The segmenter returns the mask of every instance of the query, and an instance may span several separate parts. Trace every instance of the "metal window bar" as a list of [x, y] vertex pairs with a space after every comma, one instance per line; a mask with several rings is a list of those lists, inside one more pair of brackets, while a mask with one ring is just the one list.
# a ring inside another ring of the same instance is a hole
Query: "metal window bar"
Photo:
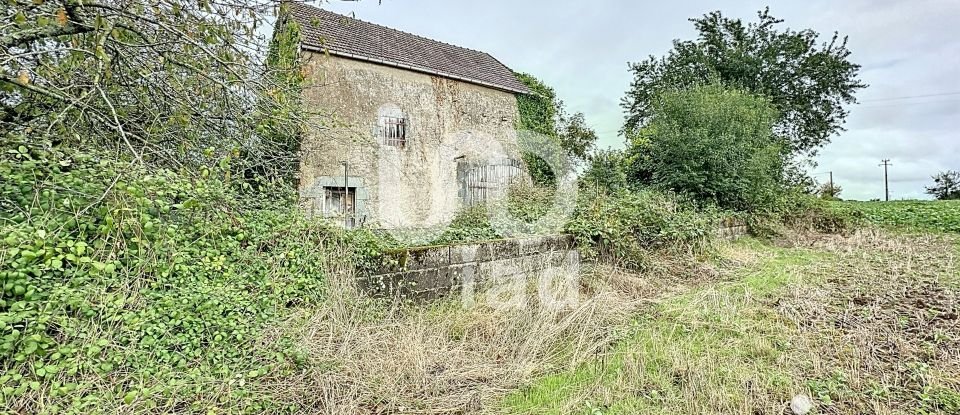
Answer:
[[383, 138], [383, 144], [402, 148], [405, 147], [406, 141], [406, 125], [405, 118], [399, 117], [382, 117], [381, 137]]

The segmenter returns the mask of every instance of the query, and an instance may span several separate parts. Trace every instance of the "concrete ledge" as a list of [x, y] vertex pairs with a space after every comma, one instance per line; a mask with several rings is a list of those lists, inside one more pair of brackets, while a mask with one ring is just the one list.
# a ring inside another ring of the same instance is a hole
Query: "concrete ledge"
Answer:
[[455, 245], [420, 247], [394, 251], [384, 253], [379, 270], [368, 276], [361, 277], [357, 283], [363, 291], [373, 296], [418, 299], [431, 299], [450, 294], [466, 286], [472, 287], [502, 279], [534, 275], [549, 270], [579, 266], [579, 253], [575, 250], [573, 237], [565, 234], [531, 238], [498, 240]]

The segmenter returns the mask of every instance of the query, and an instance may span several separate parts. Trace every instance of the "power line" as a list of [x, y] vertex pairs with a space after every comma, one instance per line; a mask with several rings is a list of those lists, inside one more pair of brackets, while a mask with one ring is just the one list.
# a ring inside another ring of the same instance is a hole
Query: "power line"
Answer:
[[916, 102], [908, 102], [892, 103], [873, 105], [859, 105], [855, 107], [860, 109], [865, 108], [873, 108], [896, 107], [900, 107], [913, 105], [928, 104], [940, 104], [949, 103], [960, 102], [960, 99], [949, 99], [947, 100], [926, 101]]
[[919, 98], [934, 97], [943, 96], [960, 95], [960, 91], [953, 92], [949, 92], [919, 95], [907, 96], [891, 97], [875, 99], [864, 100], [860, 102], [877, 102], [898, 100]]

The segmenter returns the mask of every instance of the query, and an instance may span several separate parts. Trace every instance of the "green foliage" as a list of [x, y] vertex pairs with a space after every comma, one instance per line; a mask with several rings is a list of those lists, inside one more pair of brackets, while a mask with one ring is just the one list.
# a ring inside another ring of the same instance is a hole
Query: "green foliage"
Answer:
[[[260, 116], [262, 120], [258, 127], [260, 136], [288, 154], [295, 155], [299, 154], [301, 141], [304, 131], [303, 126], [298, 120], [299, 114], [303, 113], [302, 92], [306, 82], [300, 57], [301, 28], [294, 19], [289, 18], [289, 5], [284, 3], [280, 5], [277, 21], [266, 59], [267, 76], [277, 88], [270, 90], [268, 100], [276, 101], [279, 105], [265, 105], [264, 110], [269, 112]], [[299, 161], [299, 157], [290, 157], [286, 161], [291, 164], [285, 171], [296, 171]]]
[[587, 257], [608, 257], [620, 262], [629, 267], [642, 267], [645, 254], [652, 249], [689, 250], [698, 251], [706, 247], [711, 241], [719, 225], [719, 212], [707, 211], [703, 212], [693, 209], [690, 204], [670, 194], [649, 190], [642, 190], [637, 192], [624, 192], [617, 194], [583, 198], [580, 202], [574, 217], [566, 227], [567, 232], [574, 236]]
[[934, 181], [934, 185], [926, 188], [926, 193], [932, 195], [938, 200], [960, 200], [960, 171], [944, 171], [932, 177]]
[[4, 147], [0, 165], [0, 278], [3, 290], [0, 299], [0, 405], [19, 413], [164, 412], [203, 412], [213, 405], [231, 413], [295, 411], [299, 409], [280, 406], [257, 382], [261, 379], [288, 375], [307, 362], [304, 353], [294, 348], [291, 338], [275, 338], [263, 343], [264, 330], [302, 307], [318, 304], [324, 297], [324, 276], [330, 267], [372, 264], [379, 250], [379, 239], [365, 232], [347, 232], [305, 219], [296, 206], [294, 193], [284, 187], [252, 189], [259, 193], [256, 198], [241, 197], [222, 180], [230, 166], [212, 166], [194, 180], [169, 170], [147, 171], [133, 164], [82, 152], [48, 150], [23, 144]]
[[609, 193], [616, 193], [627, 189], [629, 185], [626, 169], [627, 161], [623, 151], [610, 149], [606, 150], [599, 150], [590, 155], [588, 164], [586, 169], [580, 178], [581, 191], [597, 193], [601, 191]]
[[[556, 121], [557, 115], [556, 96], [554, 90], [529, 74], [517, 73], [518, 79], [530, 88], [531, 94], [517, 94], [517, 103], [519, 115], [517, 128], [521, 131], [528, 131], [542, 136], [556, 138]], [[548, 186], [554, 185], [556, 180], [556, 174], [546, 161], [530, 153], [524, 153], [523, 159], [528, 171], [535, 183]]]
[[[519, 138], [522, 148], [525, 140], [530, 142], [527, 146], [535, 146], [538, 153], [549, 151], [551, 147], [558, 147], [563, 154], [547, 155], [555, 160], [550, 163], [538, 156], [528, 152], [523, 154], [523, 158], [531, 176], [538, 185], [547, 186], [555, 185], [557, 174], [565, 174], [572, 164], [582, 163], [586, 160], [597, 139], [596, 133], [586, 125], [585, 116], [581, 113], [568, 115], [564, 109], [563, 102], [558, 99], [554, 90], [532, 75], [524, 73], [516, 73], [517, 78], [530, 89], [531, 94], [521, 94], [517, 96], [517, 101], [519, 116], [517, 129], [523, 132]], [[545, 145], [537, 141], [554, 140], [556, 146]], [[554, 168], [565, 169], [558, 173]]]
[[276, 66], [264, 73], [265, 42], [258, 28], [274, 19], [272, 3], [256, 1], [133, 0], [103, 3], [74, 0], [11, 0], [0, 9], [0, 18], [7, 23], [0, 37], [0, 46], [5, 60], [0, 69], [0, 136], [28, 134], [44, 140], [111, 148], [146, 164], [178, 168], [187, 165], [198, 171], [201, 165], [193, 163], [201, 152], [211, 147], [221, 158], [232, 157], [231, 165], [243, 173], [274, 177], [292, 177], [298, 154], [290, 148], [302, 122], [311, 122], [311, 113], [291, 108], [289, 97], [299, 93], [282, 79], [298, 75], [300, 68]]
[[632, 178], [635, 182], [648, 184], [688, 195], [702, 203], [713, 203], [727, 209], [752, 211], [769, 209], [782, 191], [783, 157], [783, 143], [772, 136], [771, 128], [777, 113], [766, 100], [740, 91], [726, 89], [716, 83], [685, 90], [663, 92], [659, 96], [647, 124], [630, 143], [628, 150]]
[[818, 45], [819, 34], [812, 30], [778, 30], [777, 25], [783, 22], [765, 10], [758, 13], [759, 22], [745, 24], [742, 20], [724, 17], [718, 10], [692, 20], [698, 34], [697, 40], [684, 41], [675, 40], [671, 51], [663, 58], [651, 57], [644, 61], [630, 64], [634, 79], [622, 102], [628, 116], [624, 129], [628, 137], [633, 137], [656, 115], [657, 97], [664, 89], [683, 89], [716, 81], [751, 93], [768, 97], [778, 113], [776, 124], [777, 134], [787, 139], [789, 149], [793, 154], [813, 153], [828, 142], [830, 137], [840, 131], [849, 112], [843, 106], [855, 102], [854, 92], [867, 86], [858, 79], [859, 66], [849, 60], [850, 52], [846, 47], [846, 37], [841, 40], [836, 33], [826, 44]]
[[861, 216], [869, 223], [874, 225], [899, 229], [955, 233], [960, 233], [960, 201], [951, 200], [949, 201], [905, 201], [883, 202], [858, 202], [854, 201], [834, 202], [829, 205], [831, 210], [843, 214], [853, 214]]
[[862, 226], [864, 221], [860, 212], [845, 212], [830, 208], [831, 204], [824, 200], [796, 189], [786, 189], [780, 195], [772, 209], [756, 212], [745, 213], [740, 215], [747, 225], [751, 234], [758, 237], [769, 238], [784, 235], [788, 229], [819, 232], [833, 234], [846, 234]]
[[830, 201], [834, 201], [841, 200], [839, 196], [842, 192], [843, 188], [835, 183], [828, 182], [823, 184], [818, 190], [817, 193], [821, 199]]
[[[554, 201], [555, 190], [529, 183], [521, 182], [510, 185], [506, 198], [500, 204], [471, 206], [459, 211], [440, 237], [432, 242], [436, 244], [447, 244], [499, 239], [512, 236], [547, 234], [556, 234], [562, 230], [563, 223], [542, 219], [547, 218]], [[491, 217], [495, 213], [505, 214], [514, 219], [511, 223], [491, 223]]]
[[466, 208], [459, 211], [451, 222], [440, 236], [433, 243], [438, 245], [447, 244], [502, 239], [502, 236], [494, 229], [490, 223], [487, 209], [481, 205]]

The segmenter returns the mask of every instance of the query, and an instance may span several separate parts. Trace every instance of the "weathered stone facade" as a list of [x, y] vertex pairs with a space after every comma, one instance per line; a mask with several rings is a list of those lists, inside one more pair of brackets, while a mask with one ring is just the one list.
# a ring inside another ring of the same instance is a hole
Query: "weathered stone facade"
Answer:
[[[309, 132], [302, 142], [300, 189], [308, 210], [322, 214], [325, 188], [344, 187], [344, 160], [348, 168], [348, 186], [355, 190], [357, 224], [387, 228], [433, 226], [449, 219], [458, 207], [457, 165], [465, 160], [488, 160], [496, 158], [516, 158], [516, 131], [517, 105], [514, 93], [410, 70], [337, 56], [304, 51], [304, 63], [309, 85], [303, 90], [305, 108], [326, 112], [332, 117], [326, 128]], [[385, 116], [405, 119], [405, 146], [384, 144], [383, 132]]]

